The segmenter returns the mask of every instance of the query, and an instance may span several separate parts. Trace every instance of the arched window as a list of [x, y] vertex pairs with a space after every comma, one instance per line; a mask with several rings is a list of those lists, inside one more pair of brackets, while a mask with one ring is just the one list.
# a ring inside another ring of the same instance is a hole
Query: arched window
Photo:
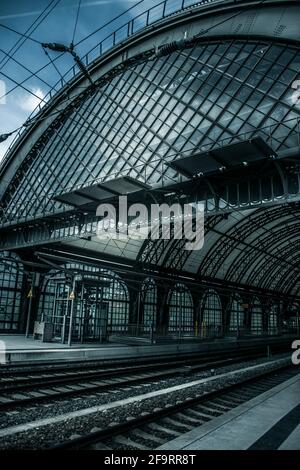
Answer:
[[168, 299], [169, 313], [169, 322], [168, 331], [171, 333], [175, 333], [181, 335], [193, 335], [193, 302], [192, 297], [190, 292], [186, 286], [182, 284], [176, 284], [173, 289], [169, 293]]
[[72, 277], [75, 276], [75, 299], [73, 305], [73, 320], [72, 337], [74, 341], [98, 340], [104, 332], [113, 333], [123, 331], [127, 331], [129, 319], [129, 292], [125, 283], [115, 272], [75, 263], [68, 263], [63, 266], [64, 269], [69, 270], [70, 274], [64, 271], [52, 270], [45, 278], [41, 294], [39, 308], [39, 319], [44, 319], [52, 323], [54, 327], [54, 336], [63, 339], [64, 332], [68, 329], [71, 305], [69, 296], [73, 287]]
[[64, 316], [69, 314], [68, 296], [71, 289], [71, 283], [70, 279], [66, 279], [66, 275], [61, 271], [55, 270], [51, 270], [45, 277], [42, 285], [38, 309], [37, 320], [50, 322], [53, 326], [53, 332], [54, 338], [61, 339], [64, 319]]
[[220, 336], [222, 333], [222, 307], [220, 298], [217, 292], [213, 290], [208, 290], [204, 295], [201, 302], [201, 326], [201, 336], [207, 337]]
[[103, 290], [103, 301], [108, 303], [108, 325], [112, 333], [120, 331], [126, 331], [128, 327], [129, 317], [129, 294], [128, 289], [126, 284], [117, 274], [110, 271], [105, 271], [104, 273], [103, 280], [109, 283]]
[[15, 333], [19, 328], [21, 300], [21, 295], [24, 271], [22, 263], [19, 261], [19, 257], [13, 253], [5, 252], [1, 252], [0, 255], [0, 331], [6, 332], [10, 331]]
[[278, 334], [278, 323], [279, 307], [277, 304], [273, 304], [270, 308], [268, 318], [268, 333], [272, 335], [274, 334], [274, 335]]
[[236, 295], [232, 297], [230, 307], [230, 312], [229, 331], [232, 332], [241, 332], [242, 329], [243, 331], [244, 326], [244, 322], [245, 318], [244, 309], [242, 305], [242, 299], [237, 295]]
[[296, 304], [290, 304], [288, 308], [287, 328], [287, 332], [291, 333], [292, 334], [296, 334], [300, 333], [300, 309], [299, 304], [295, 303]]
[[157, 311], [157, 289], [154, 279], [148, 278], [143, 282], [141, 291], [142, 297], [141, 296], [143, 307], [143, 316], [142, 323], [144, 327], [149, 330], [151, 328], [155, 329], [156, 325]]
[[260, 300], [256, 297], [254, 297], [251, 306], [250, 317], [251, 333], [254, 334], [258, 334], [258, 335], [262, 334], [263, 328], [263, 315], [262, 306]]
[[222, 307], [220, 298], [218, 294], [214, 290], [210, 290], [204, 294], [201, 305], [202, 319], [206, 325], [222, 325]]

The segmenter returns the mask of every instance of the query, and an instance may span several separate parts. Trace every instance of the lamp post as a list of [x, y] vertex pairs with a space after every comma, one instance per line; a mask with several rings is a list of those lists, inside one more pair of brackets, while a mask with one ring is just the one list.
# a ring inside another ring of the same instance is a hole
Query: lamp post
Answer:
[[27, 316], [26, 327], [26, 331], [25, 335], [27, 339], [29, 335], [29, 334], [32, 310], [33, 292], [35, 281], [35, 273], [31, 281], [31, 286], [29, 291], [27, 297], [29, 300]]
[[75, 277], [74, 275], [72, 286], [72, 290], [70, 296], [69, 294], [69, 298], [71, 301], [70, 322], [69, 323], [68, 342], [68, 346], [71, 346], [72, 342], [72, 334], [73, 324], [74, 308], [75, 290], [76, 282]]

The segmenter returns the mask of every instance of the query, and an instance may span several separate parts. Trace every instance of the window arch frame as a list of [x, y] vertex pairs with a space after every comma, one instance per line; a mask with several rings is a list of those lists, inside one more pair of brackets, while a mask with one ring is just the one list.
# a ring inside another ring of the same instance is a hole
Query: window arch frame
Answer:
[[168, 311], [168, 334], [177, 333], [180, 337], [182, 334], [190, 336], [194, 334], [194, 304], [191, 292], [185, 284], [181, 283], [177, 283], [169, 290], [167, 299]]

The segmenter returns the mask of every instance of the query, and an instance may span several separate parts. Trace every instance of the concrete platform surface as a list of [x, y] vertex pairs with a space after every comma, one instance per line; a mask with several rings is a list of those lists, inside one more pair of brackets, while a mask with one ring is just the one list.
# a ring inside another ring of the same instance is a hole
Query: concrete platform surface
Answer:
[[[95, 349], [101, 348], [114, 347], [117, 343], [76, 343], [69, 347], [67, 344], [63, 344], [58, 342], [43, 342], [39, 340], [33, 340], [32, 335], [27, 338], [23, 335], [10, 335], [0, 334], [0, 341], [4, 341], [7, 351], [28, 350], [61, 350], [94, 348]], [[121, 346], [120, 343], [116, 345]]]
[[[94, 343], [74, 344], [70, 347], [66, 344], [51, 342], [44, 343], [40, 341], [33, 340], [32, 337], [27, 338], [23, 335], [8, 335], [0, 334], [0, 364], [6, 364], [48, 362], [86, 360], [97, 360], [133, 358], [140, 357], [158, 357], [162, 356], [189, 353], [212, 352], [221, 352], [225, 354], [234, 350], [241, 349], [260, 344], [265, 348], [267, 356], [267, 345], [277, 344], [278, 338], [268, 338], [222, 339], [206, 341], [194, 341], [170, 342], [166, 343], [133, 345], [124, 343]], [[294, 339], [282, 338], [289, 344]]]
[[194, 429], [159, 447], [159, 450], [266, 450], [300, 450], [300, 369], [298, 375], [281, 384], [203, 425]]

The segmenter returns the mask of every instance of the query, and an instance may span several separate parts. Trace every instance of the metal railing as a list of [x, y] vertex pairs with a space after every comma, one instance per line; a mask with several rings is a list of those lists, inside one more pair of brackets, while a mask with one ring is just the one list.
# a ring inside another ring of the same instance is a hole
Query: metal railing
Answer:
[[162, 341], [183, 341], [194, 340], [203, 341], [220, 339], [222, 338], [235, 339], [251, 337], [255, 336], [260, 337], [291, 335], [297, 332], [296, 328], [289, 327], [283, 328], [275, 327], [266, 329], [262, 328], [255, 329], [246, 327], [242, 327], [237, 330], [229, 327], [225, 328], [221, 325], [217, 324], [203, 324], [187, 326], [187, 325], [172, 327], [163, 326], [157, 327], [153, 325], [124, 324], [108, 327], [108, 335], [122, 338], [125, 340], [131, 338], [146, 340], [150, 343]]
[[[100, 57], [138, 32], [151, 26], [168, 17], [182, 12], [192, 7], [207, 6], [213, 3], [222, 3], [229, 0], [202, 0], [198, 1], [192, 0], [163, 0], [163, 1], [136, 16], [117, 28], [89, 50], [82, 58], [83, 63], [88, 67], [94, 59]], [[45, 96], [43, 104], [39, 103], [29, 116], [28, 121], [37, 116], [40, 111], [47, 109], [47, 103], [64, 87], [66, 83], [73, 79], [79, 74], [76, 64], [69, 68], [49, 91]], [[20, 136], [27, 130], [24, 126], [16, 135], [9, 146], [0, 164], [0, 171], [8, 159], [10, 151], [13, 146]]]
[[[230, 327], [223, 328], [223, 325], [215, 324], [196, 323], [195, 325], [159, 326], [152, 324], [120, 323], [117, 322], [106, 326], [103, 338], [113, 341], [117, 338], [123, 339], [124, 341], [132, 339], [140, 340], [152, 344], [157, 342], [172, 341], [204, 341], [215, 340], [225, 338], [233, 340], [243, 338], [283, 336], [299, 335], [300, 329], [300, 324], [296, 325], [287, 325], [282, 327], [270, 326], [266, 328], [260, 327], [256, 328], [242, 327], [238, 329]], [[45, 321], [53, 324], [53, 340], [58, 340], [62, 342], [66, 340], [66, 333], [69, 327], [69, 316], [46, 314], [42, 316], [41, 321]], [[75, 342], [81, 339], [85, 342], [89, 339], [86, 331], [84, 336], [81, 323], [83, 319], [78, 318], [74, 324], [72, 337]], [[94, 321], [89, 328], [91, 328], [90, 335], [96, 342], [99, 340], [99, 326]]]

